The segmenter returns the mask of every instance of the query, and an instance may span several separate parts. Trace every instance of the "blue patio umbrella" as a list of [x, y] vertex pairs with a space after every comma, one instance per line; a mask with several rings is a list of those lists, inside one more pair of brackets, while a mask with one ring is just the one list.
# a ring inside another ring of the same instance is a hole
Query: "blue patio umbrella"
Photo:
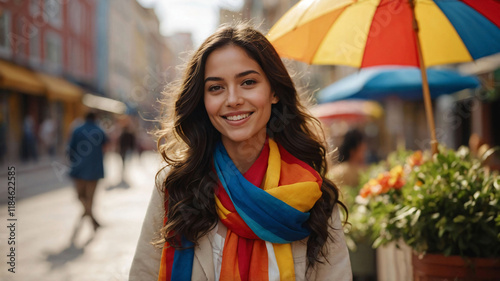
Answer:
[[[422, 90], [422, 76], [418, 67], [393, 66], [382, 66], [365, 68], [354, 74], [344, 78], [328, 86], [319, 92], [317, 96], [318, 103], [324, 103], [348, 99], [363, 99], [380, 100], [388, 96], [397, 96], [405, 100], [419, 100], [423, 99]], [[477, 77], [463, 75], [455, 71], [449, 70], [428, 68], [427, 72], [430, 89], [431, 97], [435, 98], [443, 94], [448, 94], [456, 92], [463, 89], [479, 87], [480, 83]]]

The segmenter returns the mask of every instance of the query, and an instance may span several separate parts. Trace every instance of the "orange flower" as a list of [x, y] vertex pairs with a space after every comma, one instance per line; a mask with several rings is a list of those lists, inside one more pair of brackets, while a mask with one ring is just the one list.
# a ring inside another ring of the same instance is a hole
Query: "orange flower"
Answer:
[[388, 186], [388, 182], [390, 178], [390, 176], [388, 172], [386, 172], [379, 174], [379, 176], [377, 178], [377, 184], [379, 184], [383, 186]]
[[393, 188], [397, 190], [401, 189], [405, 184], [405, 181], [401, 178], [397, 180], [394, 185]]
[[419, 166], [423, 164], [423, 156], [422, 151], [418, 150], [420, 151], [415, 151], [412, 155], [408, 157], [407, 161], [408, 165], [412, 168], [415, 166]]
[[379, 184], [375, 184], [377, 185], [372, 185], [370, 186], [370, 190], [371, 194], [376, 195], [378, 195], [384, 193], [384, 187]]
[[391, 177], [389, 181], [389, 184], [392, 188], [399, 189], [403, 186], [405, 182], [403, 178], [403, 170], [402, 166], [399, 166], [399, 165], [391, 169], [390, 173]]
[[365, 183], [365, 185], [360, 191], [360, 196], [363, 198], [365, 198], [372, 194], [371, 193], [369, 186], [368, 187]]
[[376, 179], [370, 179], [363, 187], [360, 191], [360, 196], [364, 198], [373, 195], [377, 195], [389, 192], [392, 189], [399, 189], [404, 186], [405, 182], [403, 178], [403, 170], [402, 166], [396, 166], [388, 172], [384, 172], [379, 174]]

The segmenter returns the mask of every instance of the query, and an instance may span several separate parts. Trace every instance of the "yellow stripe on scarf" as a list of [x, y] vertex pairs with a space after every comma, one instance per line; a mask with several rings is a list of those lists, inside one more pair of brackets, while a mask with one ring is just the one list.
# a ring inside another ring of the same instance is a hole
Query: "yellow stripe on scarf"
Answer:
[[264, 179], [264, 184], [263, 189], [267, 191], [267, 190], [278, 186], [280, 178], [281, 164], [281, 159], [278, 146], [274, 140], [269, 139], [269, 146], [270, 152], [268, 160], [268, 165], [266, 173]]
[[295, 280], [294, 264], [292, 251], [290, 243], [286, 244], [279, 244], [273, 243], [273, 247], [277, 262], [279, 270], [280, 276], [280, 280], [286, 281], [287, 280]]
[[217, 206], [216, 210], [218, 214], [221, 219], [227, 219], [227, 215], [231, 213], [230, 211], [225, 208], [220, 200], [215, 195], [216, 206]]
[[268, 167], [265, 176], [263, 189], [267, 191], [272, 196], [279, 199], [294, 208], [302, 212], [306, 212], [310, 210], [317, 200], [321, 197], [322, 193], [319, 186], [310, 181], [306, 182], [295, 183], [290, 185], [285, 185], [279, 186], [280, 174], [282, 164], [278, 146], [274, 140], [269, 139], [270, 155], [269, 154]]

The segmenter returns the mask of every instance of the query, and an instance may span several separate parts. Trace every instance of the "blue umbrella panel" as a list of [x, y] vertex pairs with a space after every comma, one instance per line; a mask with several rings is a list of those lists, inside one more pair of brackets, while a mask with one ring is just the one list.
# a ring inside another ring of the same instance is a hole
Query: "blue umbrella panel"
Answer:
[[[318, 103], [324, 103], [348, 99], [363, 99], [380, 100], [389, 96], [397, 96], [405, 100], [422, 100], [422, 77], [419, 68], [415, 67], [382, 66], [376, 67], [365, 68], [354, 74], [340, 80], [319, 91], [317, 97]], [[428, 68], [427, 73], [431, 95], [432, 99], [444, 94], [450, 94], [465, 89], [472, 88], [476, 88], [480, 86], [480, 82], [478, 78], [474, 76], [466, 76], [452, 70], [436, 69]]]

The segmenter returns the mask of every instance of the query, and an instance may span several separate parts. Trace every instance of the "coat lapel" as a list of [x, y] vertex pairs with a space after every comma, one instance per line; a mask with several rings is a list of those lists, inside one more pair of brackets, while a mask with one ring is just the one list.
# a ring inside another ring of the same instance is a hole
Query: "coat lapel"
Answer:
[[213, 252], [211, 244], [208, 236], [211, 234], [207, 234], [209, 235], [205, 235], [199, 239], [198, 244], [195, 248], [195, 262], [193, 263], [192, 280], [204, 280], [213, 281], [215, 280], [215, 276], [213, 258]]

